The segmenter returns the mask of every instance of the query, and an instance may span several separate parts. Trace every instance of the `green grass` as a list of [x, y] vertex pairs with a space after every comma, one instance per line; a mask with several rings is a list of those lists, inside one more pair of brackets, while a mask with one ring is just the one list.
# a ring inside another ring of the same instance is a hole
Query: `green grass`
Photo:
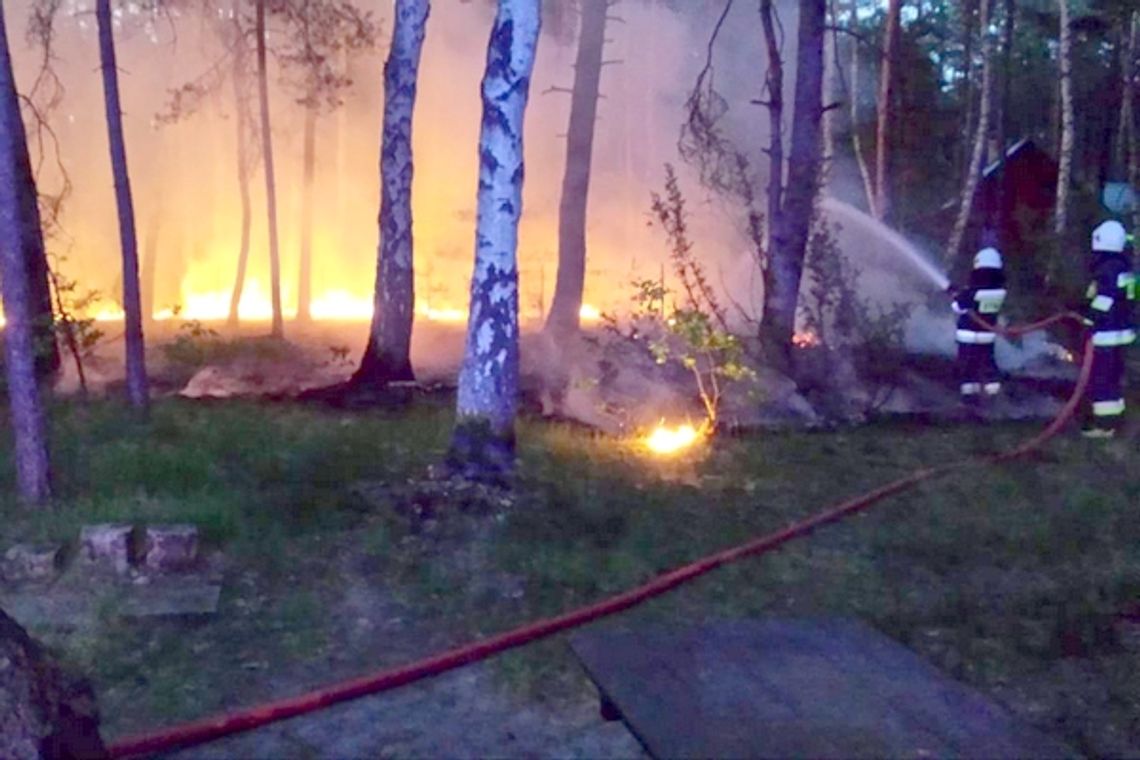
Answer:
[[[332, 413], [281, 405], [161, 401], [147, 423], [136, 423], [115, 403], [60, 403], [52, 411], [58, 501], [53, 511], [28, 515], [9, 500], [3, 507], [2, 545], [23, 539], [72, 538], [83, 523], [108, 520], [196, 522], [231, 560], [221, 612], [206, 623], [125, 624], [108, 617], [94, 630], [50, 639], [95, 678], [111, 733], [202, 715], [226, 705], [263, 699], [270, 679], [295, 671], [298, 689], [394, 662], [601, 598], [712, 551], [772, 530], [921, 467], [1013, 445], [1037, 431], [1026, 425], [930, 428], [888, 423], [837, 432], [773, 434], [720, 439], [699, 459], [675, 462], [647, 459], [624, 443], [529, 419], [520, 423], [520, 467], [514, 505], [475, 559], [463, 559], [464, 524], [435, 536], [416, 533], [381, 500], [361, 500], [349, 488], [356, 481], [404, 484], [442, 456], [453, 417], [448, 404], [425, 402], [399, 413]], [[1068, 435], [1052, 443], [1045, 457], [971, 470], [925, 484], [775, 553], [734, 564], [629, 613], [628, 618], [678, 623], [739, 615], [841, 615], [861, 618], [906, 644], [951, 674], [990, 692], [1037, 724], [1095, 755], [1140, 751], [1140, 656], [1122, 649], [1112, 630], [1113, 615], [1140, 596], [1140, 472], [1135, 441], [1090, 442]], [[523, 693], [583, 693], [584, 681], [560, 639], [497, 659], [503, 683]], [[402, 646], [353, 643], [339, 605], [350, 580], [382, 592], [416, 621]], [[1070, 677], [1074, 661], [1093, 674], [1098, 699], [1084, 699]], [[7, 434], [0, 447], [0, 490], [12, 492]], [[521, 599], [495, 594], [496, 577], [513, 579], [523, 591]], [[491, 591], [473, 583], [471, 567], [491, 578]], [[339, 652], [339, 665], [317, 665]]]

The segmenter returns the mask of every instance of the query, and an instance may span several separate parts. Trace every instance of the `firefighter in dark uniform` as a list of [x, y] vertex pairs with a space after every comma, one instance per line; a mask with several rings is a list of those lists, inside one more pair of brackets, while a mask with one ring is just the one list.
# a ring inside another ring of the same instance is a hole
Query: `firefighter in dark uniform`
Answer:
[[981, 398], [998, 394], [1001, 389], [1000, 374], [994, 357], [995, 333], [993, 328], [1006, 298], [1005, 279], [1002, 258], [997, 248], [986, 246], [975, 255], [967, 287], [956, 292], [951, 306], [958, 316], [956, 334], [961, 398], [967, 405], [977, 404]]
[[1132, 320], [1132, 310], [1136, 295], [1137, 282], [1125, 252], [1127, 237], [1123, 224], [1111, 220], [1102, 223], [1092, 233], [1092, 254], [1091, 269], [1093, 280], [1087, 290], [1088, 303], [1084, 321], [1091, 331], [1094, 353], [1090, 382], [1087, 390], [1088, 418], [1083, 433], [1087, 438], [1112, 438], [1122, 422], [1125, 409], [1123, 386], [1126, 347], [1135, 341], [1136, 335]]

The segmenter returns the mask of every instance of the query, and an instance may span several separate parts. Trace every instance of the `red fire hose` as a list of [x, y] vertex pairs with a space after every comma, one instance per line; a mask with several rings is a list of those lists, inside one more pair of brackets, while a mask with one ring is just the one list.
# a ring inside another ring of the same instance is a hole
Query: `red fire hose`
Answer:
[[[826, 525], [860, 512], [881, 500], [931, 478], [968, 467], [1011, 460], [1038, 448], [1055, 435], [1075, 414], [1090, 378], [1093, 354], [1091, 341], [1086, 342], [1076, 388], [1056, 418], [1039, 434], [1014, 449], [973, 460], [965, 460], [918, 471], [775, 532], [716, 553], [666, 573], [642, 585], [607, 599], [412, 663], [353, 679], [300, 695], [116, 741], [108, 749], [111, 758], [121, 758], [193, 746], [328, 707], [335, 704], [378, 693], [430, 677], [625, 610], [671, 590], [728, 563], [764, 553]], [[1015, 336], [1078, 316], [1065, 312], [1029, 325], [996, 330], [1004, 335]]]

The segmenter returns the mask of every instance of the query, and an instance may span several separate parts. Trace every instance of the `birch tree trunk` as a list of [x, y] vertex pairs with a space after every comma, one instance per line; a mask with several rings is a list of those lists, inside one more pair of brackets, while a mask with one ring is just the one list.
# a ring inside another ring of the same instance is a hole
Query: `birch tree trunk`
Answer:
[[127, 394], [132, 407], [145, 415], [149, 402], [148, 382], [145, 364], [145, 349], [141, 311], [138, 251], [134, 213], [123, 130], [110, 0], [96, 0], [96, 12], [109, 144], [116, 199], [122, 256], [122, 292], [125, 317], [125, 341]]
[[43, 505], [51, 496], [50, 470], [44, 416], [35, 374], [34, 294], [30, 286], [24, 240], [29, 236], [42, 235], [37, 217], [35, 230], [30, 229], [32, 221], [26, 213], [24, 196], [30, 193], [34, 199], [35, 186], [32, 182], [24, 128], [9, 52], [2, 5], [0, 5], [0, 154], [0, 283], [6, 320], [4, 333], [9, 410], [14, 438], [14, 457], [17, 473], [17, 485], [20, 499], [30, 505]]
[[262, 152], [265, 178], [270, 266], [272, 313], [271, 336], [279, 338], [284, 336], [281, 298], [280, 267], [277, 220], [277, 205], [268, 88], [265, 17], [265, 0], [256, 0], [256, 49]]
[[890, 141], [893, 118], [894, 81], [895, 63], [900, 45], [902, 0], [889, 0], [887, 13], [883, 55], [881, 59], [880, 80], [877, 108], [876, 147], [876, 176], [875, 181], [876, 201], [874, 205], [876, 219], [883, 221], [891, 212], [891, 199], [889, 169], [890, 161]]
[[396, 0], [392, 41], [384, 70], [384, 107], [380, 165], [381, 203], [379, 219], [379, 242], [374, 293], [374, 307], [368, 342], [359, 368], [352, 378], [352, 384], [378, 388], [391, 381], [406, 381], [415, 379], [409, 357], [414, 316], [414, 250], [411, 196], [414, 170], [412, 148], [413, 120], [420, 58], [430, 11], [430, 0]]
[[[976, 14], [978, 10], [979, 0], [964, 0], [962, 13], [964, 17], [963, 42], [963, 62], [964, 74], [962, 104], [965, 120], [964, 136], [975, 134], [974, 113], [974, 38]], [[964, 184], [969, 173], [973, 144], [970, 140], [959, 140], [960, 151], [956, 163]]]
[[959, 252], [971, 214], [982, 168], [989, 129], [989, 106], [992, 84], [992, 55], [990, 39], [988, 32], [990, 4], [992, 0], [980, 0], [979, 5], [980, 27], [982, 35], [982, 50], [983, 66], [978, 119], [973, 140], [973, 148], [961, 196], [957, 217], [944, 253], [944, 262], [950, 265]]
[[1054, 231], [1062, 240], [1067, 230], [1069, 195], [1069, 186], [1071, 182], [1075, 132], [1075, 119], [1072, 89], [1072, 37], [1069, 20], [1069, 0], [1058, 0], [1060, 15], [1059, 75], [1061, 92], [1061, 140], [1058, 158], [1058, 171], [1054, 225]]
[[[794, 108], [787, 180], [778, 224], [773, 227], [770, 248], [769, 277], [766, 281], [761, 337], [772, 359], [786, 371], [791, 371], [791, 356], [796, 310], [811, 221], [820, 181], [823, 60], [823, 44], [826, 16], [825, 0], [804, 0], [800, 3]], [[769, 56], [778, 55], [769, 43]], [[761, 12], [766, 29], [766, 40], [768, 20]]]
[[480, 138], [475, 263], [472, 277], [465, 356], [459, 377], [456, 425], [447, 462], [453, 471], [470, 479], [495, 481], [514, 469], [514, 422], [517, 406], [518, 376], [518, 276], [516, 258], [524, 174], [523, 125], [540, 24], [540, 0], [500, 0], [488, 47], [486, 67], [481, 87], [483, 108]]
[[315, 147], [317, 112], [316, 104], [306, 106], [303, 141], [301, 232], [299, 259], [297, 321], [308, 322], [311, 317], [311, 269], [312, 247], [313, 196], [315, 168]]
[[579, 330], [586, 261], [586, 224], [593, 144], [605, 38], [606, 18], [611, 0], [580, 0], [581, 21], [567, 137], [567, 149], [559, 214], [559, 260], [556, 284], [551, 309], [546, 322], [546, 329], [556, 334], [569, 334]]

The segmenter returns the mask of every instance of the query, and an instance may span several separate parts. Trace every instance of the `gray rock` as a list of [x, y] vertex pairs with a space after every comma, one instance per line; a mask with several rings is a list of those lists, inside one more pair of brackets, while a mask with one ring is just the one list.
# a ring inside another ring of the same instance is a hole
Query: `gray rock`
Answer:
[[80, 558], [83, 562], [96, 566], [109, 567], [119, 573], [124, 573], [129, 569], [133, 559], [134, 527], [130, 525], [118, 524], [96, 524], [82, 527], [80, 538]]
[[12, 619], [0, 610], [0, 757], [10, 760], [39, 760], [43, 758], [108, 758], [98, 730], [99, 718], [93, 691], [87, 681], [67, 676], [53, 659]]
[[159, 525], [146, 528], [145, 545], [145, 566], [149, 569], [162, 572], [187, 570], [195, 565], [198, 558], [199, 536], [197, 527], [192, 525]]
[[11, 582], [46, 580], [55, 576], [59, 570], [62, 551], [62, 546], [38, 546], [26, 544], [17, 544], [7, 550], [0, 564], [0, 577]]

